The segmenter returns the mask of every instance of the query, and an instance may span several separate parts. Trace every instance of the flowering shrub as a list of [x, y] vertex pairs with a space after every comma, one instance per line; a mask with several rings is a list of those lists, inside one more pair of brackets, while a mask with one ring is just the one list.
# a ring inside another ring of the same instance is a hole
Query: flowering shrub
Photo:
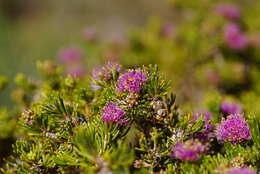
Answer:
[[[181, 107], [177, 107], [175, 94], [170, 91], [169, 84], [160, 73], [157, 66], [143, 66], [135, 69], [121, 70], [122, 67], [116, 64], [112, 66], [105, 65], [100, 69], [106, 71], [110, 78], [98, 78], [98, 84], [102, 86], [93, 90], [92, 84], [97, 82], [95, 76], [92, 82], [87, 78], [77, 78], [73, 76], [62, 77], [59, 66], [49, 63], [41, 63], [40, 70], [49, 71], [42, 82], [34, 83], [21, 75], [17, 80], [23, 89], [29, 89], [24, 95], [30, 96], [31, 100], [21, 100], [28, 104], [19, 118], [19, 129], [23, 130], [16, 136], [21, 137], [16, 140], [13, 146], [13, 153], [6, 160], [6, 164], [2, 167], [2, 172], [7, 173], [93, 173], [101, 174], [114, 173], [195, 173], [233, 172], [240, 171], [254, 173], [259, 166], [259, 130], [260, 122], [253, 116], [230, 115], [225, 119], [221, 111], [214, 113], [209, 110], [204, 110], [193, 114], [181, 112]], [[222, 107], [218, 103], [215, 107]]]
[[[215, 173], [219, 174], [248, 173], [256, 173], [260, 166], [259, 152], [260, 146], [260, 90], [259, 45], [255, 28], [260, 28], [257, 12], [248, 15], [245, 8], [241, 8], [235, 4], [200, 0], [196, 3], [191, 0], [171, 0], [172, 8], [179, 12], [177, 24], [163, 23], [155, 20], [145, 29], [135, 32], [121, 45], [117, 41], [106, 45], [100, 44], [98, 33], [92, 28], [86, 28], [82, 34], [87, 46], [88, 56], [101, 62], [100, 56], [111, 62], [95, 68], [90, 76], [90, 65], [83, 65], [83, 50], [73, 47], [63, 48], [57, 55], [62, 67], [50, 61], [38, 62], [37, 66], [43, 78], [39, 80], [33, 80], [19, 73], [14, 80], [17, 86], [11, 95], [16, 104], [10, 109], [0, 107], [0, 150], [7, 149], [6, 152], [1, 152], [1, 172], [6, 173], [74, 173], [114, 174], [121, 173], [161, 173]], [[5, 88], [7, 81], [4, 77], [0, 77], [0, 90]], [[256, 4], [248, 2], [250, 9], [259, 11]], [[148, 64], [159, 64], [166, 77], [162, 76], [157, 66]], [[120, 61], [124, 66], [113, 62]], [[165, 80], [171, 79], [172, 83]]]

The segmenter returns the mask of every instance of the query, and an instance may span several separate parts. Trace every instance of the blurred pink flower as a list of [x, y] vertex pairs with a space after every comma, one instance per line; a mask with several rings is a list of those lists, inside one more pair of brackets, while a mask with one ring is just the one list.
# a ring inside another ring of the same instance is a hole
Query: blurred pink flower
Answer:
[[256, 171], [253, 169], [246, 167], [242, 167], [244, 168], [232, 168], [228, 170], [227, 174], [256, 174]]
[[92, 72], [92, 76], [94, 80], [103, 80], [107, 81], [111, 79], [112, 78], [113, 70], [116, 73], [120, 73], [121, 69], [121, 65], [120, 65], [116, 63], [108, 62], [108, 63], [100, 67], [95, 68]]
[[89, 28], [84, 29], [83, 34], [84, 39], [91, 41], [95, 40], [97, 36], [96, 30], [93, 28], [89, 27]]
[[216, 7], [216, 13], [226, 18], [231, 20], [238, 19], [241, 17], [241, 13], [239, 7], [235, 5], [231, 4], [218, 4]]
[[61, 49], [58, 53], [58, 58], [60, 62], [61, 60], [61, 62], [66, 64], [75, 63], [79, 62], [81, 57], [82, 57], [82, 53], [81, 52], [78, 48], [74, 47], [69, 47]]
[[244, 50], [248, 45], [248, 40], [247, 36], [242, 33], [239, 26], [238, 25], [234, 23], [229, 23], [231, 24], [227, 24], [224, 28], [224, 39], [226, 44], [231, 48], [235, 50]]
[[67, 74], [72, 76], [73, 77], [79, 78], [77, 77], [83, 77], [85, 74], [85, 69], [82, 67], [74, 67], [70, 69], [69, 69], [67, 73]]
[[172, 37], [174, 34], [174, 26], [171, 24], [165, 24], [167, 25], [163, 25], [160, 32], [161, 36], [162, 36], [166, 38]]
[[200, 141], [196, 140], [194, 140], [190, 139], [183, 143], [179, 141], [172, 149], [171, 155], [170, 156], [175, 159], [179, 159], [183, 161], [195, 161], [200, 159], [203, 154], [207, 151], [207, 146], [202, 144]]
[[243, 111], [242, 106], [240, 104], [229, 101], [223, 101], [220, 106], [220, 111], [226, 115], [235, 114], [241, 114]]

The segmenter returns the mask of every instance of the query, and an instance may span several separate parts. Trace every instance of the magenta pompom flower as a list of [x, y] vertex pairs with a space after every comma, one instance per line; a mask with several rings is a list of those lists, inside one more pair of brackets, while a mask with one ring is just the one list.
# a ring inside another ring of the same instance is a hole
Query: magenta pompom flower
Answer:
[[227, 45], [232, 49], [240, 51], [245, 49], [248, 45], [248, 38], [241, 32], [240, 27], [236, 24], [232, 23], [227, 25], [224, 27], [224, 40]]
[[69, 64], [70, 63], [75, 63], [79, 62], [82, 55], [81, 51], [78, 48], [74, 47], [67, 47], [69, 48], [64, 48], [59, 51], [58, 55], [58, 59], [63, 63]]
[[108, 103], [105, 107], [103, 111], [102, 120], [107, 123], [117, 123], [122, 125], [127, 123], [128, 121], [125, 117], [124, 119], [125, 113], [122, 109], [121, 110], [117, 104], [111, 102], [109, 103]]
[[145, 73], [139, 70], [130, 70], [122, 75], [119, 79], [117, 91], [120, 92], [126, 92], [126, 91], [130, 93], [136, 93], [140, 92], [143, 86], [143, 85], [147, 80]]
[[194, 140], [190, 139], [184, 143], [179, 142], [173, 147], [171, 155], [172, 158], [179, 159], [183, 161], [195, 161], [200, 159], [203, 154], [207, 151], [207, 146], [202, 144], [200, 141], [196, 140]]
[[251, 138], [251, 134], [249, 128], [249, 126], [242, 115], [236, 114], [238, 115], [231, 115], [226, 118], [228, 119], [223, 119], [219, 125], [217, 126], [216, 135], [218, 140], [225, 142], [230, 142], [234, 144], [240, 143], [244, 141], [252, 139]]
[[256, 171], [247, 167], [242, 167], [244, 168], [232, 168], [228, 170], [227, 174], [256, 174]]
[[239, 7], [235, 5], [229, 4], [218, 4], [216, 7], [216, 13], [228, 19], [232, 20], [239, 19], [241, 15], [241, 13]]
[[115, 63], [109, 62], [108, 63], [101, 67], [99, 67], [93, 70], [92, 75], [93, 79], [96, 80], [110, 80], [112, 76], [112, 72], [114, 71], [118, 73], [121, 71], [121, 65]]
[[240, 114], [242, 113], [242, 109], [241, 105], [228, 101], [225, 101], [221, 103], [220, 108], [221, 112], [227, 115], [236, 114]]

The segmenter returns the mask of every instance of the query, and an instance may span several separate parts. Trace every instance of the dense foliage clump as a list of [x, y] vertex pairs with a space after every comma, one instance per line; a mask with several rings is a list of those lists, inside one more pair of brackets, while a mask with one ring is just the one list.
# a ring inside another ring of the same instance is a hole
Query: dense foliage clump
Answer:
[[[5, 173], [95, 173], [99, 174], [118, 173], [231, 173], [237, 170], [255, 172], [259, 167], [259, 128], [260, 122], [253, 116], [243, 114], [235, 115], [222, 115], [221, 110], [217, 113], [210, 110], [202, 111], [194, 114], [181, 112], [181, 108], [176, 105], [176, 96], [171, 91], [168, 83], [160, 73], [157, 66], [147, 66], [126, 70], [117, 64], [110, 63], [100, 67], [101, 73], [97, 76], [82, 78], [77, 78], [70, 76], [63, 78], [58, 67], [50, 63], [44, 70], [49, 70], [51, 66], [53, 71], [45, 76], [46, 80], [36, 83], [30, 82], [32, 87], [27, 95], [31, 98], [30, 102], [19, 118], [19, 129], [24, 130], [19, 133], [19, 137], [13, 145], [13, 154], [5, 159], [6, 163], [2, 170]], [[25, 77], [20, 79], [21, 84], [29, 83]], [[221, 104], [214, 106], [221, 108]]]

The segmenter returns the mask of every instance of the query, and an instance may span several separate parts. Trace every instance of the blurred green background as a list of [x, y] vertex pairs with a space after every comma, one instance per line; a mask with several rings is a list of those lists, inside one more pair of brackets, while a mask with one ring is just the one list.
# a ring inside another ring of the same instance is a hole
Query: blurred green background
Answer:
[[[116, 37], [125, 37], [130, 29], [144, 26], [148, 18], [152, 16], [162, 16], [167, 20], [171, 20], [171, 10], [166, 1], [148, 0], [115, 0], [111, 1], [101, 0], [54, 0], [0, 0], [0, 74], [7, 76], [9, 81], [12, 81], [16, 73], [21, 72], [33, 77], [36, 75], [35, 60], [52, 59], [56, 58], [57, 52], [60, 48], [72, 45], [78, 45], [82, 40], [82, 32], [84, 28], [90, 26], [96, 29], [101, 40], [108, 41]], [[0, 94], [0, 104], [10, 104], [9, 93], [13, 83], [10, 83], [5, 91]]]
[[[47, 59], [56, 60], [60, 49], [72, 46], [79, 47], [83, 53], [84, 68], [89, 73], [93, 67], [108, 60], [111, 56], [128, 68], [137, 65], [158, 64], [168, 80], [172, 81], [173, 90], [177, 93], [181, 102], [190, 102], [196, 105], [202, 104], [207, 96], [230, 95], [244, 102], [254, 98], [260, 101], [260, 81], [258, 77], [260, 73], [260, 31], [259, 13], [260, 1], [256, 0], [241, 1], [237, 0], [224, 1], [220, 0], [201, 0], [197, 1], [191, 0], [184, 1], [180, 0], [165, 0], [161, 1], [153, 0], [115, 0], [111, 1], [101, 0], [43, 0], [0, 0], [0, 74], [8, 78], [8, 86], [0, 95], [0, 105], [10, 105], [11, 101], [9, 96], [14, 86], [13, 80], [16, 74], [20, 72], [35, 80], [39, 79], [36, 72], [36, 61]], [[232, 50], [226, 46], [224, 34], [225, 26], [231, 23], [236, 23], [250, 42], [246, 50]], [[216, 5], [225, 3], [233, 5], [239, 9], [241, 17], [236, 20], [230, 20], [216, 13]], [[87, 43], [82, 36], [85, 28], [92, 28], [97, 32], [98, 42]], [[247, 97], [250, 91], [254, 97]], [[173, 25], [171, 27], [167, 29], [167, 24]]]

